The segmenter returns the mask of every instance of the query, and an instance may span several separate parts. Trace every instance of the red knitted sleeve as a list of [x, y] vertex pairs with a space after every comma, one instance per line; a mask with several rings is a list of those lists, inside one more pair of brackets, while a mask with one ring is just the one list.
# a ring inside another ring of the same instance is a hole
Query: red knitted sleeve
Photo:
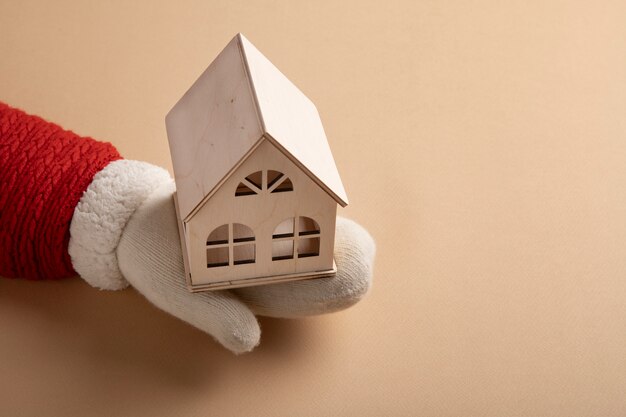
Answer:
[[122, 157], [110, 143], [99, 142], [89, 137], [81, 137], [56, 125], [0, 102], [0, 276], [34, 279], [52, 279], [75, 275], [68, 252], [69, 227], [75, 207], [96, 174], [109, 163]]

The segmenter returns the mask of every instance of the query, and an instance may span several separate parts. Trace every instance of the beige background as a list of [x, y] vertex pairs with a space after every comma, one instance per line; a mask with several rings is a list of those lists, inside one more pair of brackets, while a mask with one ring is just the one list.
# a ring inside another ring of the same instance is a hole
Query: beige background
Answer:
[[346, 312], [298, 321], [262, 320], [263, 344], [251, 354], [235, 357], [208, 336], [150, 306], [133, 290], [112, 293], [96, 291], [78, 279], [42, 283], [0, 279], [0, 416], [38, 415], [263, 416], [625, 416], [626, 412], [626, 7], [623, 2], [492, 1], [276, 2], [219, 1], [175, 2], [37, 2], [0, 0], [0, 99], [58, 122], [78, 132], [113, 142], [125, 156], [170, 167], [163, 117], [234, 33], [242, 31], [318, 105], [352, 204], [341, 213], [364, 224], [378, 240], [375, 287], [367, 299]]

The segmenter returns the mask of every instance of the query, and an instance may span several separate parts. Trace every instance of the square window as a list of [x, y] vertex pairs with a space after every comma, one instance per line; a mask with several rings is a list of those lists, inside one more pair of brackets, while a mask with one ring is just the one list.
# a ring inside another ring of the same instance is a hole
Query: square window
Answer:
[[310, 257], [319, 255], [320, 240], [319, 236], [314, 238], [300, 238], [298, 242], [298, 258]]
[[234, 265], [238, 265], [251, 263], [255, 263], [255, 244], [245, 244], [243, 245], [238, 245], [233, 247], [233, 253]]
[[207, 268], [215, 267], [228, 266], [229, 262], [229, 251], [228, 247], [218, 247], [214, 248], [207, 248]]
[[293, 259], [293, 254], [294, 244], [293, 240], [285, 240], [281, 241], [272, 241], [272, 260], [276, 261], [278, 260]]

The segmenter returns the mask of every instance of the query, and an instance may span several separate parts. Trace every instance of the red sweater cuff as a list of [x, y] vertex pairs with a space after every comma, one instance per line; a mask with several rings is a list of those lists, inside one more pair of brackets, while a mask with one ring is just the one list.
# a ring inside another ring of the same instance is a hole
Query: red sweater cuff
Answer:
[[20, 277], [32, 279], [52, 279], [75, 275], [68, 252], [69, 227], [76, 205], [96, 174], [111, 162], [122, 158], [112, 144], [77, 135], [39, 117], [30, 115], [0, 102], [0, 275], [7, 277]]

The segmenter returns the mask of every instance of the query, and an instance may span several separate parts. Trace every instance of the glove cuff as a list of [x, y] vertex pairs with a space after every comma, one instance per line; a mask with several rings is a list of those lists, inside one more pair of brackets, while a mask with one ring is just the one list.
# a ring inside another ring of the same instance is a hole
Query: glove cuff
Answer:
[[74, 211], [70, 227], [69, 252], [74, 270], [89, 284], [100, 289], [115, 290], [124, 288], [129, 285], [119, 270], [116, 250], [125, 226], [134, 212], [157, 187], [172, 180], [167, 171], [161, 168], [145, 162], [126, 160], [113, 161], [94, 176], [93, 180], [84, 193]]

